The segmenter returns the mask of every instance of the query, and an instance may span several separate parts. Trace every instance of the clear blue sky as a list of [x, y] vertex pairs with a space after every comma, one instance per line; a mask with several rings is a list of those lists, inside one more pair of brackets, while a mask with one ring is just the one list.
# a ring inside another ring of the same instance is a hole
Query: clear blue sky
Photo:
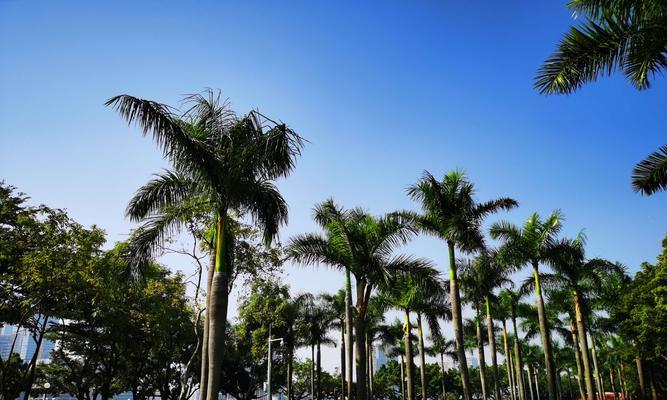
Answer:
[[[623, 262], [634, 271], [642, 261], [654, 261], [667, 228], [666, 193], [644, 198], [630, 190], [632, 165], [665, 142], [666, 80], [658, 78], [650, 91], [637, 92], [619, 76], [601, 80], [570, 96], [541, 96], [531, 87], [534, 74], [572, 21], [564, 1], [536, 2], [360, 2], [96, 2], [46, 2], [0, 0], [0, 177], [32, 196], [35, 202], [66, 208], [81, 224], [96, 224], [107, 230], [111, 241], [124, 239], [131, 226], [122, 213], [132, 192], [165, 164], [151, 140], [143, 137], [102, 104], [110, 96], [125, 93], [177, 105], [180, 95], [220, 87], [239, 113], [254, 108], [284, 121], [310, 141], [293, 175], [279, 185], [290, 204], [290, 222], [281, 237], [315, 229], [309, 214], [313, 204], [331, 195], [346, 206], [363, 206], [376, 213], [412, 207], [403, 190], [427, 169], [437, 175], [454, 168], [464, 168], [478, 186], [480, 200], [502, 195], [516, 197], [521, 208], [502, 217], [519, 223], [534, 210], [544, 214], [558, 207], [566, 214], [565, 233], [572, 236], [584, 227], [589, 237], [589, 254]], [[339, 273], [288, 268], [288, 280], [296, 290], [335, 290], [341, 285]], [[445, 245], [435, 240], [420, 239], [407, 250], [434, 259], [443, 270], [447, 266]]]

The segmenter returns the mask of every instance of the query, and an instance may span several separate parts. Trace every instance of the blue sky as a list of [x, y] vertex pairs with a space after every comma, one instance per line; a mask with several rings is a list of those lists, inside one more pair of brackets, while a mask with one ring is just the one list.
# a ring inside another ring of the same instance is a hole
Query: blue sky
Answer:
[[[509, 195], [520, 201], [520, 209], [498, 217], [519, 223], [534, 211], [545, 214], [559, 207], [567, 217], [564, 233], [572, 236], [584, 227], [589, 238], [589, 254], [623, 262], [634, 272], [642, 261], [654, 261], [666, 230], [665, 193], [643, 198], [629, 188], [633, 164], [664, 143], [664, 105], [667, 101], [666, 82], [658, 78], [650, 91], [637, 92], [619, 75], [601, 80], [570, 96], [541, 96], [531, 87], [535, 72], [573, 21], [563, 2], [347, 2], [74, 2], [0, 0], [0, 177], [33, 197], [33, 202], [66, 208], [80, 223], [103, 226], [112, 241], [124, 239], [132, 225], [123, 216], [124, 207], [135, 189], [166, 164], [153, 143], [103, 105], [106, 99], [122, 92], [178, 106], [181, 95], [219, 87], [239, 113], [255, 108], [285, 122], [310, 141], [293, 175], [279, 184], [290, 205], [290, 223], [281, 233], [283, 242], [293, 234], [316, 229], [309, 216], [312, 205], [332, 195], [345, 206], [363, 206], [376, 214], [415, 206], [404, 196], [406, 186], [416, 181], [425, 168], [437, 175], [462, 167], [477, 185], [480, 200]], [[342, 282], [337, 272], [288, 267], [285, 278], [297, 290], [336, 290]], [[419, 239], [405, 250], [433, 259], [442, 270], [447, 267], [445, 244], [432, 239]], [[171, 267], [188, 270], [187, 264]]]

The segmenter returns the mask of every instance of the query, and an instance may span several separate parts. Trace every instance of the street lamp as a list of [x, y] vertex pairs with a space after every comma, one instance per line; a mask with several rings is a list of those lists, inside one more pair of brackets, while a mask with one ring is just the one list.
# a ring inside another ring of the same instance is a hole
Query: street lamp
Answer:
[[267, 369], [267, 400], [272, 400], [272, 388], [271, 384], [272, 362], [272, 342], [279, 341], [281, 346], [283, 343], [283, 338], [271, 338], [271, 324], [269, 324], [268, 346]]
[[47, 399], [46, 398], [46, 392], [51, 386], [49, 382], [45, 382], [47, 383], [44, 383], [43, 388], [45, 389], [43, 395], [43, 400]]

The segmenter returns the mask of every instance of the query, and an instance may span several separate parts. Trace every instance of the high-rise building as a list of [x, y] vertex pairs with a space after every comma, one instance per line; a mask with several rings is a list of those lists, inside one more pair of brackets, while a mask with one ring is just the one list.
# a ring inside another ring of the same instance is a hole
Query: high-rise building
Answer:
[[387, 363], [387, 358], [384, 350], [383, 347], [379, 346], [377, 347], [376, 348], [376, 360], [374, 364], [374, 371], [372, 372], [376, 372], [383, 366]]
[[[13, 353], [17, 353], [23, 360], [31, 360], [37, 349], [37, 343], [28, 330], [24, 328], [19, 329], [15, 326], [7, 325], [0, 330], [0, 354], [3, 359], [7, 359], [13, 344]], [[54, 347], [55, 343], [46, 339], [43, 339], [37, 358], [38, 362], [48, 362], [50, 358], [50, 354]]]

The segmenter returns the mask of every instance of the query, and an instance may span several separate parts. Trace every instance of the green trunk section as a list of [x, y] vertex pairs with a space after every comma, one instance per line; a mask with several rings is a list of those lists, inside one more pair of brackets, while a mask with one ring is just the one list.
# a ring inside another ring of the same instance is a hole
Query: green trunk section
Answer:
[[500, 389], [499, 384], [499, 373], [497, 361], [497, 357], [493, 320], [490, 307], [489, 296], [486, 296], [485, 299], [487, 322], [488, 337], [490, 353], [491, 357], [493, 374], [494, 380], [494, 391], [496, 399], [501, 399]]
[[423, 334], [422, 323], [422, 318], [421, 313], [417, 313], [418, 331], [419, 348], [420, 364], [420, 371], [421, 391], [422, 399], [427, 399], [426, 392], [426, 388], [427, 384], [426, 382], [425, 359], [425, 354]]
[[455, 338], [457, 355], [464, 393], [463, 400], [471, 400], [471, 388], [465, 352], [465, 345], [463, 337], [462, 314], [461, 310], [460, 297], [458, 286], [455, 261], [455, 251], [453, 242], [448, 241], [448, 247], [450, 266], [450, 292], [452, 312], [452, 316]]
[[414, 385], [413, 370], [412, 347], [412, 343], [410, 338], [411, 324], [409, 318], [409, 310], [405, 308], [404, 312], [405, 316], [405, 330], [404, 334], [405, 348], [406, 365], [407, 387], [407, 400], [414, 400]]

